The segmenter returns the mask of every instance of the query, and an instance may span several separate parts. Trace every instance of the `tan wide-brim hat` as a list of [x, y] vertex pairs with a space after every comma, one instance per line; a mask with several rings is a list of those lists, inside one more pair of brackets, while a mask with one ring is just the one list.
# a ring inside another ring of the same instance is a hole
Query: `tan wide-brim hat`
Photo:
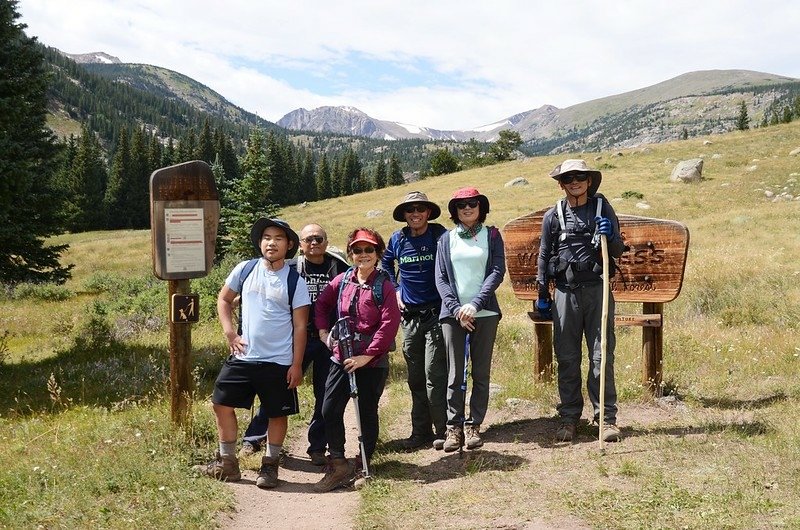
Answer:
[[573, 173], [585, 173], [591, 175], [591, 185], [587, 191], [588, 196], [594, 196], [598, 189], [602, 180], [602, 175], [600, 171], [589, 168], [584, 160], [580, 159], [568, 159], [555, 167], [549, 174], [553, 179], [558, 180], [561, 176]]
[[428, 220], [433, 220], [437, 218], [441, 215], [441, 210], [439, 206], [428, 200], [426, 194], [418, 191], [412, 191], [407, 194], [402, 202], [396, 206], [393, 212], [393, 219], [399, 222], [405, 222], [404, 209], [408, 204], [425, 204], [431, 211]]

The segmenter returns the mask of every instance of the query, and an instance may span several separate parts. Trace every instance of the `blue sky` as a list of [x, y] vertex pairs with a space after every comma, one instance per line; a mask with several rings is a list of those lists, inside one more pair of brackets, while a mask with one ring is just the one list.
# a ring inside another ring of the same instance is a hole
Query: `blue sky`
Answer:
[[177, 70], [207, 85], [238, 105], [274, 122], [296, 108], [310, 109], [325, 105], [353, 105], [376, 118], [441, 129], [472, 129], [548, 103], [562, 108], [593, 99], [642, 88], [694, 70], [747, 69], [800, 78], [800, 30], [800, 2], [720, 0], [696, 1], [674, 0], [569, 1], [503, 0], [411, 0], [384, 2], [373, 0], [244, 1], [110, 0], [21, 0], [18, 6], [29, 35], [70, 54], [103, 51], [128, 62], [151, 64]]

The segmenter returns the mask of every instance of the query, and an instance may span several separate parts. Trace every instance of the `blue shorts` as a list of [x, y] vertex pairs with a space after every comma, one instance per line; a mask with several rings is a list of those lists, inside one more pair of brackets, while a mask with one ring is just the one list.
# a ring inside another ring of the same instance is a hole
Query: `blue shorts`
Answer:
[[235, 408], [251, 408], [257, 394], [268, 417], [282, 417], [299, 413], [299, 404], [297, 390], [288, 388], [287, 377], [289, 366], [268, 362], [253, 362], [240, 360], [230, 356], [225, 362], [215, 384], [212, 400], [214, 404], [227, 406]]

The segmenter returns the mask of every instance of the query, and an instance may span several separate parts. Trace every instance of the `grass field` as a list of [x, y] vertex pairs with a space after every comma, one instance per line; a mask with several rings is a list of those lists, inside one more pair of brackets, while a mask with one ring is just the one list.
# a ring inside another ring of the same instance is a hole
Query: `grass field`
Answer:
[[[407, 469], [417, 456], [377, 456], [383, 476], [362, 492], [361, 527], [522, 527], [531, 517], [532, 497], [549, 520], [565, 519], [598, 528], [800, 528], [800, 433], [795, 425], [800, 409], [800, 200], [773, 200], [765, 194], [800, 196], [800, 157], [788, 155], [800, 145], [800, 122], [791, 124], [621, 151], [584, 155], [591, 166], [603, 169], [602, 191], [619, 213], [682, 221], [690, 228], [691, 242], [682, 293], [664, 308], [664, 383], [687, 413], [662, 413], [641, 383], [641, 335], [637, 328], [618, 328], [617, 373], [621, 424], [630, 436], [605, 460], [594, 453], [534, 452], [525, 465], [507, 455], [450, 469], [448, 479], [433, 493], [419, 496], [419, 482]], [[152, 277], [149, 231], [66, 234], [55, 241], [71, 245], [65, 261], [75, 264], [74, 276], [65, 286], [19, 289], [0, 300], [0, 528], [205, 528], [214, 526], [217, 512], [231, 508], [233, 500], [224, 485], [192, 477], [188, 467], [209, 455], [216, 441], [213, 420], [206, 400], [225, 349], [213, 311], [213, 298], [232, 262], [191, 285], [201, 296], [201, 323], [193, 329], [194, 377], [198, 388], [189, 429], [175, 432], [169, 422], [166, 284]], [[502, 227], [509, 220], [552, 204], [562, 194], [547, 172], [569, 154], [528, 159], [430, 179], [409, 185], [285, 209], [281, 215], [297, 228], [307, 222], [322, 222], [334, 244], [343, 248], [346, 232], [361, 225], [374, 227], [387, 238], [399, 225], [391, 219], [391, 210], [411, 189], [420, 189], [443, 207], [456, 187], [472, 184], [491, 199], [488, 222]], [[556, 401], [555, 385], [537, 382], [532, 372], [533, 328], [526, 316], [531, 302], [516, 301], [506, 280], [499, 293], [504, 316], [499, 329], [492, 379], [501, 389], [490, 404], [500, 419], [512, 417], [509, 398], [525, 401], [528, 421], [553, 417]], [[400, 355], [395, 355], [382, 433], [406, 434], [407, 398]], [[703, 156], [704, 181], [689, 185], [668, 182], [675, 161]], [[496, 433], [523, 432], [514, 442], [527, 455], [526, 437], [540, 436], [533, 423], [509, 423], [498, 424]], [[473, 503], [494, 516], [465, 523], [453, 507]], [[505, 189], [504, 184], [521, 175], [531, 185]], [[307, 385], [300, 390], [304, 415], [312, 399]], [[302, 433], [305, 416], [293, 418], [291, 432]], [[638, 192], [644, 199], [621, 199], [628, 192]], [[366, 218], [369, 210], [383, 210], [383, 216]], [[620, 304], [619, 312], [637, 312]], [[650, 209], [636, 208], [644, 200]]]

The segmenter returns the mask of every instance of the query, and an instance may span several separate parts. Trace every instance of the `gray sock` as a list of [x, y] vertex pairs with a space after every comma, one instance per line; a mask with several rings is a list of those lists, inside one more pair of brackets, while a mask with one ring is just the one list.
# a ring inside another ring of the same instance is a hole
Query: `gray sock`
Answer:
[[266, 448], [266, 456], [270, 458], [275, 458], [279, 457], [283, 445], [276, 445], [269, 443]]
[[236, 456], [236, 441], [226, 442], [220, 441], [219, 448], [220, 456]]

